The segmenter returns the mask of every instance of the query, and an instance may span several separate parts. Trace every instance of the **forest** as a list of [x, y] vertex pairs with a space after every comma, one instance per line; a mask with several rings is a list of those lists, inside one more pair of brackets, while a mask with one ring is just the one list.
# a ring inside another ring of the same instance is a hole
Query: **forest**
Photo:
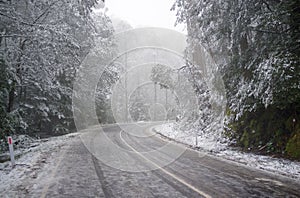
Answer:
[[91, 10], [97, 5], [97, 0], [77, 1], [62, 0], [56, 1], [8, 0], [0, 1], [0, 47], [0, 61], [1, 65], [0, 88], [0, 133], [2, 144], [6, 143], [5, 136], [15, 134], [27, 134], [36, 137], [44, 137], [68, 133], [76, 130], [73, 119], [72, 102], [73, 82], [82, 60], [95, 45], [100, 46], [101, 56], [109, 56], [110, 50], [112, 44], [109, 38], [113, 33], [110, 19], [102, 12], [95, 13]]
[[[300, 19], [300, 2], [296, 0], [209, 0], [176, 0], [172, 8], [177, 14], [177, 23], [187, 24], [188, 51], [193, 52], [202, 45], [212, 57], [223, 80], [227, 99], [223, 135], [230, 139], [232, 145], [247, 151], [286, 157], [300, 160]], [[26, 134], [38, 137], [58, 135], [75, 131], [72, 106], [73, 82], [82, 61], [92, 48], [97, 47], [99, 56], [105, 60], [115, 53], [113, 37], [114, 31], [111, 20], [104, 11], [93, 11], [100, 4], [95, 0], [76, 1], [62, 0], [53, 1], [39, 0], [0, 0], [0, 62], [1, 66], [0, 85], [0, 136], [2, 149], [7, 136], [13, 134]], [[99, 83], [109, 85], [96, 88], [96, 100], [98, 117], [101, 123], [113, 122], [109, 104], [110, 86], [118, 80], [119, 68], [112, 68], [105, 72]], [[208, 116], [201, 106], [197, 111], [197, 116], [181, 119], [181, 125], [211, 132], [220, 125], [213, 126], [215, 119]], [[181, 71], [187, 76], [191, 76], [198, 99], [205, 105], [208, 100], [198, 65], [193, 65]]]
[[226, 108], [226, 129], [224, 133], [233, 140], [233, 145], [255, 152], [290, 157], [300, 159], [300, 153], [300, 56], [300, 4], [298, 0], [256, 0], [252, 1], [228, 0], [223, 1], [217, 0], [193, 0], [189, 1], [177, 0], [173, 7], [177, 11], [178, 23], [187, 22], [188, 30], [189, 47], [195, 50], [200, 42], [213, 57], [222, 76], [226, 90], [227, 103]]

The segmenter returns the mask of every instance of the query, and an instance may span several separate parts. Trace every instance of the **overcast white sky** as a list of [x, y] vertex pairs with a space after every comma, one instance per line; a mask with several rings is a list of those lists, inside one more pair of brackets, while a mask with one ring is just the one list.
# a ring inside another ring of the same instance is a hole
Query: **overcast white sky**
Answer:
[[149, 27], [147, 26], [156, 27], [162, 27], [176, 30], [182, 32], [186, 32], [184, 26], [182, 25], [175, 27], [174, 26], [176, 19], [176, 11], [170, 11], [171, 8], [175, 0], [105, 0], [105, 5], [108, 9], [108, 15], [112, 15], [116, 17], [120, 18], [128, 22], [131, 26], [136, 27]]

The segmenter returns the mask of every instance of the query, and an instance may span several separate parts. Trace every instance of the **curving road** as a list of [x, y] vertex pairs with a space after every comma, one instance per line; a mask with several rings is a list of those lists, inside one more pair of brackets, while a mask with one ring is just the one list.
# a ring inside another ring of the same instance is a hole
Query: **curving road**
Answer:
[[[297, 181], [261, 170], [251, 168], [203, 153], [189, 149], [186, 149], [181, 145], [164, 140], [149, 130], [152, 124], [124, 124], [122, 125], [110, 125], [102, 128], [102, 132], [96, 127], [86, 130], [84, 137], [75, 144], [70, 146], [69, 151], [74, 158], [70, 157], [66, 162], [62, 162], [61, 167], [65, 167], [74, 166], [71, 168], [58, 168], [60, 172], [56, 173], [58, 175], [74, 175], [62, 177], [43, 191], [43, 197], [105, 197], [109, 198], [114, 197], [227, 197], [300, 197], [300, 185]], [[79, 170], [81, 175], [76, 174]], [[79, 168], [77, 163], [81, 163]]]

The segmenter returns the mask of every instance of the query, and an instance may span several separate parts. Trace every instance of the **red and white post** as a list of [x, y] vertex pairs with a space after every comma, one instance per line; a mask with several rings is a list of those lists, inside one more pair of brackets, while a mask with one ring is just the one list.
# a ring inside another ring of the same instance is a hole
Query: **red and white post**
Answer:
[[8, 136], [9, 151], [10, 153], [11, 162], [12, 166], [15, 166], [14, 152], [13, 147], [13, 141], [11, 136]]

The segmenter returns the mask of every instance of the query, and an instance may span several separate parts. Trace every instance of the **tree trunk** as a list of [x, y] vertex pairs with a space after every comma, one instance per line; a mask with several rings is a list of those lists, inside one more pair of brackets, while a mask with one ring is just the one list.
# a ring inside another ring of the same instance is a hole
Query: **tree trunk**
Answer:
[[8, 103], [7, 110], [8, 113], [12, 111], [13, 109], [13, 105], [15, 97], [15, 85], [13, 85], [13, 86], [9, 93]]

